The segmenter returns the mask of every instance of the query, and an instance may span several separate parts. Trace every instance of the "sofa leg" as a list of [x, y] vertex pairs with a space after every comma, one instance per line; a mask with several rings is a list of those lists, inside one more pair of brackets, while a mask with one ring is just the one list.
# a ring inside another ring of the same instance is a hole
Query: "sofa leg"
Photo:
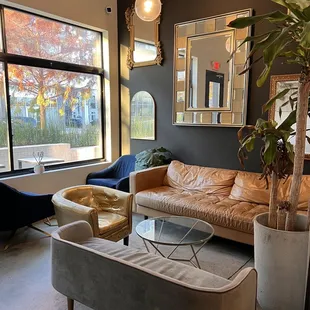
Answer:
[[123, 241], [124, 245], [127, 246], [129, 245], [129, 236], [128, 236], [124, 238]]
[[145, 215], [144, 216], [144, 220], [147, 220], [149, 217]]
[[68, 310], [74, 310], [74, 300], [69, 298], [68, 296], [67, 301]]

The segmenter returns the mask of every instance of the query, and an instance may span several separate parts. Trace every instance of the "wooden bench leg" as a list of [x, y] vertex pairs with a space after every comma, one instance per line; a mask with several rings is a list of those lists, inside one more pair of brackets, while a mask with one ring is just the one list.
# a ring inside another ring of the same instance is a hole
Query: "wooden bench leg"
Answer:
[[68, 310], [74, 310], [74, 300], [69, 298], [67, 298], [67, 302]]

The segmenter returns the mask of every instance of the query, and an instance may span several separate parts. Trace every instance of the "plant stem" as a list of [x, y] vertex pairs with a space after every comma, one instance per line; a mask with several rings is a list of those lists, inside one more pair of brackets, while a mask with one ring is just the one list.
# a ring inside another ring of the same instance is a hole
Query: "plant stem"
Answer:
[[310, 86], [310, 74], [307, 70], [307, 72], [302, 74], [301, 80], [299, 86], [298, 100], [296, 120], [296, 132], [295, 149], [294, 166], [290, 196], [291, 207], [288, 214], [287, 222], [286, 226], [286, 230], [293, 231], [295, 227], [296, 217], [299, 199], [301, 183], [302, 179], [304, 164], [305, 151], [306, 133], [307, 126], [308, 108], [308, 102]]
[[271, 177], [271, 189], [269, 205], [269, 213], [268, 224], [270, 228], [272, 228], [276, 229], [277, 227], [277, 200], [278, 188], [279, 182], [277, 174], [273, 171]]
[[286, 210], [278, 210], [277, 219], [277, 229], [280, 230], [285, 230], [285, 227], [287, 214]]
[[308, 204], [307, 219], [307, 224], [306, 231], [309, 231], [310, 225], [310, 199], [308, 200]]

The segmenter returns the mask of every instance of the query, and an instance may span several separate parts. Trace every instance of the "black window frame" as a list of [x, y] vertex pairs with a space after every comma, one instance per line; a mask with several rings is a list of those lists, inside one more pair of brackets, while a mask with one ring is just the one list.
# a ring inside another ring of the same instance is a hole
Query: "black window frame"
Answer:
[[[92, 74], [100, 77], [100, 98], [99, 100], [101, 108], [101, 135], [102, 157], [100, 158], [55, 164], [46, 167], [45, 171], [56, 170], [71, 167], [81, 166], [100, 162], [105, 159], [105, 98], [104, 94], [105, 86], [104, 62], [103, 41], [103, 32], [72, 23], [48, 16], [45, 16], [43, 11], [42, 14], [34, 13], [34, 12], [8, 5], [1, 4], [0, 7], [1, 27], [2, 37], [2, 51], [0, 51], [0, 62], [3, 63], [5, 88], [6, 94], [5, 94], [8, 124], [8, 142], [10, 170], [8, 171], [0, 172], [1, 177], [26, 174], [33, 172], [32, 168], [15, 169], [14, 164], [14, 154], [13, 135], [11, 117], [9, 84], [8, 69], [8, 64], [27, 66], [47, 69], [60, 70], [84, 74]], [[70, 63], [38, 58], [7, 53], [7, 48], [4, 10], [5, 8], [25, 13], [45, 19], [88, 30], [94, 31], [100, 34], [100, 45], [101, 67], [95, 67]]]

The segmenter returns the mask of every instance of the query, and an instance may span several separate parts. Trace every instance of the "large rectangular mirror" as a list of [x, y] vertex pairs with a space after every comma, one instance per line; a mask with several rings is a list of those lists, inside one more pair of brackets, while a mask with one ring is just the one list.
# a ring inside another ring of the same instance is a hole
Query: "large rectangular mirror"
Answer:
[[248, 73], [239, 75], [244, 68], [250, 48], [248, 43], [242, 45], [232, 59], [229, 58], [231, 54], [250, 33], [251, 28], [238, 30], [227, 27], [229, 22], [239, 17], [252, 16], [252, 10], [248, 9], [243, 11], [182, 23], [175, 25], [175, 46], [174, 81], [173, 124], [178, 125], [242, 127], [246, 122], [247, 97], [248, 89]]

